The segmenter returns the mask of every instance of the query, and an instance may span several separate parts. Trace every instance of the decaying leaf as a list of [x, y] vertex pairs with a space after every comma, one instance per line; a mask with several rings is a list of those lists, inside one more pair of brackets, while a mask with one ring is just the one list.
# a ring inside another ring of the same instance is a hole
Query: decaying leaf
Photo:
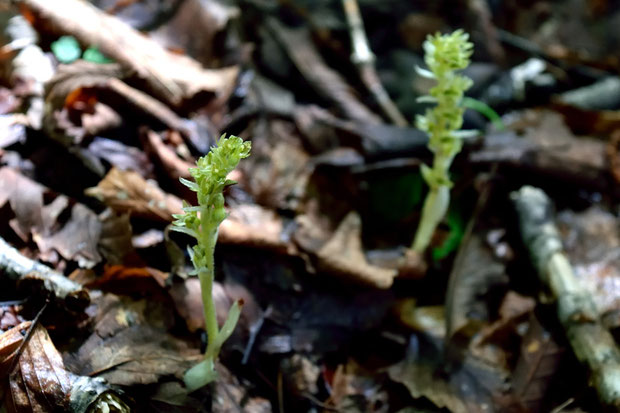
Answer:
[[273, 211], [262, 207], [258, 205], [244, 204], [232, 207], [229, 211], [229, 217], [221, 224], [219, 233], [218, 242], [240, 245], [251, 246], [268, 249], [284, 253], [291, 249], [290, 245], [284, 237], [283, 232], [283, 225], [282, 218]]
[[71, 386], [70, 373], [65, 369], [61, 355], [56, 349], [44, 327], [36, 325], [23, 350], [15, 369], [11, 374], [9, 380], [9, 391], [7, 395], [6, 405], [9, 412], [48, 412], [68, 409]]
[[182, 379], [183, 373], [200, 358], [198, 350], [190, 348], [187, 343], [172, 336], [167, 331], [171, 323], [172, 315], [166, 306], [152, 300], [135, 301], [116, 297], [108, 294], [103, 296], [97, 300], [98, 312], [95, 323], [95, 331], [83, 343], [78, 350], [65, 356], [65, 363], [76, 373], [82, 375], [102, 377], [112, 384], [127, 385], [156, 383], [161, 377], [172, 376]]
[[178, 198], [163, 191], [153, 181], [146, 181], [139, 173], [132, 171], [123, 171], [113, 167], [101, 182], [96, 187], [87, 189], [86, 193], [97, 198], [116, 211], [124, 213], [130, 213], [136, 216], [168, 222], [172, 220], [172, 214], [181, 213], [182, 201]]
[[327, 404], [337, 409], [352, 413], [373, 412], [384, 412], [388, 395], [382, 388], [381, 383], [377, 381], [374, 375], [352, 360], [348, 360], [346, 364], [339, 365], [334, 373], [331, 384], [331, 393], [329, 398]]
[[378, 288], [390, 288], [398, 271], [373, 266], [368, 263], [363, 251], [361, 239], [361, 220], [358, 214], [351, 211], [343, 220], [332, 237], [317, 253], [318, 265], [320, 270], [348, 278], [357, 282], [374, 286]]
[[16, 217], [11, 223], [14, 230], [24, 241], [28, 241], [31, 234], [33, 239], [37, 244], [43, 256], [50, 258], [50, 252], [56, 251], [65, 259], [78, 261], [82, 266], [91, 267], [98, 263], [101, 259], [97, 246], [101, 229], [101, 224], [96, 214], [82, 204], [76, 203], [71, 208], [71, 215], [68, 221], [63, 224], [57, 222], [58, 217], [68, 206], [68, 199], [62, 195], [56, 196], [51, 203], [44, 205], [43, 200], [44, 194], [52, 193], [46, 188], [9, 168], [5, 167], [0, 169], [0, 207], [8, 201]]
[[512, 392], [516, 399], [517, 403], [521, 405], [524, 411], [535, 412], [539, 411], [545, 399], [552, 378], [559, 368], [564, 351], [557, 343], [549, 332], [540, 323], [533, 315], [530, 319], [528, 331], [522, 341], [520, 356], [515, 368], [512, 378]]
[[620, 277], [620, 221], [617, 217], [600, 207], [594, 206], [580, 213], [565, 211], [559, 214], [557, 218], [563, 241], [576, 277], [590, 292], [595, 297], [594, 301], [600, 314], [617, 312], [620, 308], [620, 289], [617, 284]]
[[25, 336], [31, 325], [31, 321], [24, 321], [2, 333], [0, 336], [0, 378], [4, 379], [9, 376], [10, 371], [9, 371], [15, 358], [18, 354], [18, 350], [23, 342]]

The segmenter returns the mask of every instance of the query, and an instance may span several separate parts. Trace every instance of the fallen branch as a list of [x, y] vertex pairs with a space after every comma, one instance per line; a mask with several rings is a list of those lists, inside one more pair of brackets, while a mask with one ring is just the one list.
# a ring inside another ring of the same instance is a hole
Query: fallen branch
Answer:
[[558, 316], [566, 332], [567, 337], [578, 359], [590, 369], [592, 385], [596, 388], [601, 402], [616, 409], [620, 409], [620, 351], [608, 330], [603, 327], [599, 319], [593, 297], [580, 285], [564, 252], [557, 228], [553, 222], [552, 204], [548, 197], [541, 189], [526, 186], [511, 194], [519, 216], [522, 237], [531, 255], [532, 260], [542, 281], [547, 284], [557, 300]]
[[107, 56], [117, 61], [121, 66], [134, 74], [146, 84], [146, 89], [156, 97], [174, 107], [179, 107], [183, 102], [192, 98], [200, 92], [207, 92], [219, 95], [231, 93], [238, 71], [237, 66], [215, 70], [206, 69], [190, 57], [174, 54], [164, 49], [158, 44], [115, 17], [108, 15], [87, 2], [78, 0], [18, 0], [15, 2], [24, 8], [30, 16], [34, 17], [34, 26], [40, 31], [47, 31], [58, 35], [65, 34], [74, 35], [82, 45], [96, 46]]
[[80, 310], [85, 308], [89, 304], [90, 300], [88, 292], [82, 288], [82, 286], [67, 278], [59, 272], [53, 270], [45, 265], [26, 257], [7, 243], [4, 239], [0, 237], [0, 273], [13, 280], [37, 284], [42, 284], [42, 287], [46, 292], [63, 301], [68, 309], [75, 310]]

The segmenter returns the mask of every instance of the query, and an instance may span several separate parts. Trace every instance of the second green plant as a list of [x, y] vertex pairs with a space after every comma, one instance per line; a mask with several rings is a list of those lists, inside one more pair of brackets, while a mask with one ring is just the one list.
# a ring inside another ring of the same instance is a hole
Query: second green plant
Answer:
[[436, 228], [446, 214], [450, 201], [450, 189], [452, 185], [449, 174], [449, 169], [456, 154], [460, 153], [464, 137], [475, 135], [475, 131], [461, 130], [464, 110], [461, 104], [464, 92], [472, 86], [472, 80], [455, 72], [468, 67], [473, 49], [473, 44], [469, 42], [467, 33], [457, 30], [451, 34], [445, 35], [437, 34], [428, 36], [424, 44], [425, 60], [428, 70], [418, 68], [418, 74], [433, 79], [438, 83], [430, 91], [430, 96], [422, 97], [421, 101], [435, 103], [435, 106], [416, 118], [416, 126], [430, 135], [428, 146], [434, 155], [433, 166], [422, 165], [421, 172], [429, 187], [429, 192], [425, 200], [419, 226], [413, 244], [413, 249], [418, 252], [424, 252], [428, 246]]

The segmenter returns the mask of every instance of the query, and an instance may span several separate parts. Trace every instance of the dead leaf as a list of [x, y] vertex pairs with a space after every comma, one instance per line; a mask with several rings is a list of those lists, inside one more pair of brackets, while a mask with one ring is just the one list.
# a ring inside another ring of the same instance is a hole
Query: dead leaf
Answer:
[[43, 196], [49, 194], [53, 195], [47, 188], [23, 176], [12, 169], [4, 167], [0, 169], [0, 207], [8, 201], [16, 216], [9, 224], [24, 241], [28, 241], [31, 233], [43, 257], [50, 258], [52, 251], [57, 251], [64, 259], [77, 261], [81, 266], [92, 267], [100, 261], [101, 257], [97, 249], [97, 245], [101, 231], [101, 224], [94, 212], [89, 209], [82, 204], [76, 203], [71, 209], [71, 217], [66, 223], [62, 224], [56, 222], [61, 213], [65, 210], [69, 203], [68, 199], [62, 195], [56, 196], [52, 202], [46, 205], [43, 204]]
[[157, 382], [161, 377], [172, 375], [180, 379], [186, 370], [194, 364], [200, 357], [198, 349], [192, 349], [184, 342], [170, 335], [167, 330], [172, 324], [172, 315], [167, 307], [161, 303], [150, 300], [139, 301], [120, 299], [107, 293], [97, 300], [98, 313], [95, 319], [95, 331], [85, 340], [77, 351], [66, 355], [65, 362], [73, 371], [81, 375], [104, 377], [112, 384], [122, 385], [149, 384]]
[[145, 178], [153, 178], [153, 166], [145, 153], [136, 147], [128, 146], [116, 140], [98, 137], [95, 137], [88, 147], [88, 151], [97, 157], [108, 162], [114, 167], [121, 170], [132, 170], [137, 172]]
[[40, 248], [43, 252], [53, 249], [59, 252], [65, 259], [74, 260], [82, 267], [91, 268], [96, 264], [100, 262], [102, 258], [98, 251], [97, 247], [101, 231], [101, 223], [96, 214], [82, 204], [75, 204], [72, 210], [71, 217], [61, 230], [48, 237], [43, 238], [37, 237], [34, 238]]
[[182, 201], [178, 198], [164, 192], [152, 181], [146, 181], [138, 172], [128, 171], [122, 171], [116, 168], [112, 168], [101, 182], [96, 187], [87, 189], [86, 194], [95, 197], [117, 212], [126, 213], [145, 218], [168, 222], [172, 220], [172, 214], [181, 213]]
[[98, 245], [100, 253], [104, 257], [107, 264], [114, 265], [124, 264], [132, 258], [136, 261], [134, 248], [132, 244], [132, 228], [129, 214], [121, 214], [117, 215], [113, 210], [106, 209], [98, 216], [101, 223], [101, 233]]
[[[48, 103], [44, 121], [44, 126], [47, 132], [65, 145], [79, 143], [88, 134], [93, 135], [119, 126], [123, 120], [150, 122], [155, 125], [163, 125], [170, 129], [185, 130], [182, 119], [167, 106], [147, 94], [124, 83], [121, 79], [125, 77], [123, 72], [117, 64], [97, 64], [80, 60], [68, 65], [62, 65], [51, 81], [47, 84], [45, 98]], [[133, 115], [122, 120], [117, 113]]]
[[559, 368], [564, 351], [557, 343], [549, 332], [540, 323], [535, 316], [531, 316], [528, 331], [522, 341], [520, 356], [512, 376], [513, 393], [518, 404], [522, 407], [523, 411], [538, 412], [545, 401], [552, 378]]
[[150, 37], [169, 50], [179, 50], [195, 59], [206, 67], [214, 67], [216, 56], [214, 37], [224, 31], [230, 19], [237, 17], [240, 12], [237, 7], [229, 6], [213, 0], [202, 1], [198, 0], [188, 0], [181, 4], [172, 19], [154, 31], [150, 32]]
[[9, 370], [14, 359], [17, 355], [17, 351], [22, 343], [27, 332], [31, 325], [31, 321], [24, 321], [4, 332], [0, 336], [0, 377], [3, 381], [10, 374]]
[[[182, 177], [188, 179], [192, 178], [189, 172], [189, 168], [193, 168], [196, 164], [181, 159], [170, 146], [166, 145], [160, 135], [151, 130], [147, 130], [142, 134], [145, 152], [157, 163], [161, 165], [168, 175], [173, 180], [174, 184], [178, 184], [178, 180]], [[179, 188], [186, 188], [179, 184]]]
[[329, 273], [345, 277], [360, 283], [371, 285], [378, 288], [385, 289], [390, 288], [398, 271], [373, 266], [368, 263], [363, 251], [361, 239], [361, 220], [358, 214], [351, 211], [342, 221], [330, 240], [317, 252], [318, 268]]
[[557, 222], [567, 254], [574, 270], [575, 276], [593, 296], [593, 300], [599, 312], [603, 316], [607, 313], [613, 313], [620, 310], [620, 289], [617, 282], [620, 277], [620, 222], [617, 217], [599, 206], [594, 206], [582, 212], [562, 211], [557, 217]]
[[273, 211], [262, 207], [258, 205], [244, 204], [232, 207], [229, 211], [229, 215], [226, 220], [222, 222], [218, 238], [218, 242], [237, 245], [242, 245], [268, 249], [280, 252], [285, 253], [290, 249], [289, 244], [283, 236], [283, 223], [281, 217]]
[[373, 412], [383, 412], [383, 406], [386, 406], [388, 401], [388, 395], [377, 380], [376, 376], [371, 372], [366, 370], [350, 358], [346, 364], [338, 366], [333, 376], [331, 384], [331, 393], [329, 398], [327, 404], [337, 409], [352, 413]]
[[166, 286], [169, 274], [165, 273], [153, 268], [145, 267], [140, 268], [134, 267], [127, 267], [119, 265], [106, 265], [102, 276], [86, 284], [85, 287], [92, 289], [97, 289], [118, 294], [146, 296], [161, 295]]
[[45, 328], [40, 325], [36, 325], [18, 361], [15, 371], [11, 373], [9, 381], [9, 391], [7, 395], [6, 405], [9, 412], [49, 412], [61, 410], [68, 411], [71, 388], [70, 374], [65, 370], [62, 358], [52, 342]]

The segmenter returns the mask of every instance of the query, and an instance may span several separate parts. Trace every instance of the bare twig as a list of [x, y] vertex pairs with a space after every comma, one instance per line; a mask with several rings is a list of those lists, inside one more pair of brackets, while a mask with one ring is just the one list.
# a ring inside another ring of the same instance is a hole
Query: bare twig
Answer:
[[353, 51], [351, 57], [352, 62], [356, 65], [361, 79], [365, 85], [374, 97], [386, 116], [396, 125], [401, 127], [405, 127], [409, 124], [391, 99], [380, 81], [374, 65], [375, 57], [369, 46], [358, 5], [357, 0], [342, 0], [343, 7], [346, 16], [351, 38], [351, 43]]
[[369, 124], [376, 124], [381, 123], [380, 118], [358, 100], [352, 92], [350, 87], [340, 74], [329, 67], [314, 46], [307, 30], [289, 28], [283, 25], [277, 20], [269, 17], [266, 22], [268, 28], [278, 42], [282, 45], [297, 68], [318, 94], [334, 103], [346, 118]]
[[40, 281], [44, 290], [57, 298], [66, 302], [67, 307], [75, 310], [85, 308], [90, 301], [88, 292], [82, 288], [82, 286], [67, 278], [63, 275], [40, 263], [24, 256], [0, 237], [0, 273], [14, 280], [18, 280], [22, 281], [27, 280]]
[[567, 337], [578, 359], [590, 369], [591, 383], [596, 389], [600, 399], [603, 403], [616, 409], [620, 409], [620, 352], [608, 330], [603, 327], [598, 317], [593, 297], [580, 285], [564, 252], [557, 228], [553, 223], [552, 202], [543, 191], [526, 185], [512, 195], [519, 217], [522, 237], [531, 254], [532, 260], [542, 281], [546, 283], [557, 300], [558, 316], [566, 332]]

